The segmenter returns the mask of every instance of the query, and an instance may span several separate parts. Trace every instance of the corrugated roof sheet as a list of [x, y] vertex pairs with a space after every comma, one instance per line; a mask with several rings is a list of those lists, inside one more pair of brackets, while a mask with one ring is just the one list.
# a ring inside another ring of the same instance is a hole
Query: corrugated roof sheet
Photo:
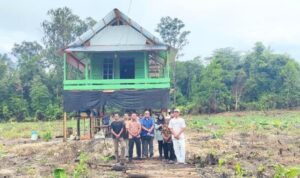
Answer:
[[154, 51], [154, 50], [158, 51], [167, 50], [168, 48], [167, 46], [161, 45], [154, 45], [156, 46], [150, 45], [115, 45], [111, 46], [107, 45], [109, 46], [93, 46], [83, 47], [79, 47], [69, 48], [65, 50], [68, 51], [72, 51], [91, 52], [106, 52], [125, 51]]
[[[69, 44], [67, 49], [70, 51], [98, 51], [96, 50], [105, 51], [116, 51], [120, 50], [124, 51], [129, 50], [164, 50], [168, 48], [167, 45], [159, 41], [159, 39], [154, 36], [150, 33], [117, 9], [115, 9], [109, 13], [91, 29], [86, 32], [79, 37], [73, 42]], [[107, 25], [116, 19], [116, 18], [120, 18], [128, 24], [117, 26], [113, 26]], [[88, 41], [89, 39], [90, 41], [89, 47], [83, 47], [84, 43]], [[150, 41], [154, 44], [146, 44], [147, 41]], [[74, 48], [79, 48], [77, 50]]]
[[147, 38], [129, 26], [127, 25], [124, 25], [120, 26], [108, 26], [98, 33], [90, 40], [90, 44], [91, 46], [98, 45], [145, 45], [147, 40]]

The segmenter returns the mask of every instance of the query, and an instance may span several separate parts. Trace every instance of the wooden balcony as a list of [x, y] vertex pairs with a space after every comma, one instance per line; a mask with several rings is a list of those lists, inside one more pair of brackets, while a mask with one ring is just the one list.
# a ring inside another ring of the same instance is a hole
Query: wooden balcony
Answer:
[[170, 78], [147, 78], [143, 79], [111, 79], [91, 80], [92, 79], [87, 80], [83, 79], [84, 80], [64, 80], [64, 90], [113, 90], [134, 89], [161, 89], [170, 88]]

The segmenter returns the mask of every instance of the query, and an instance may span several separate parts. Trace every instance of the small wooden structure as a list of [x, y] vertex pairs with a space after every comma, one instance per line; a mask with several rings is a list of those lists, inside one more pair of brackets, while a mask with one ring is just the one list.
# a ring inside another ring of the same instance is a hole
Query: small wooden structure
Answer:
[[[67, 112], [97, 109], [101, 114], [105, 105], [117, 107], [124, 109], [138, 109], [151, 108], [164, 109], [168, 108], [170, 85], [170, 61], [174, 59], [176, 50], [161, 42], [146, 30], [117, 9], [114, 9], [94, 26], [75, 40], [64, 49], [64, 91], [63, 95], [64, 99], [64, 131], [66, 128]], [[96, 121], [92, 121], [89, 115], [91, 126], [94, 122], [94, 128], [100, 128]], [[78, 132], [80, 125], [80, 121], [78, 121]], [[80, 132], [76, 133], [80, 136]]]

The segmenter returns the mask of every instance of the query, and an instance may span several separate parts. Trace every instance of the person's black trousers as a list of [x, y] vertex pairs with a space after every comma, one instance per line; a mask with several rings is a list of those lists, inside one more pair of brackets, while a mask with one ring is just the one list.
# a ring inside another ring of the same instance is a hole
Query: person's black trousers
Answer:
[[163, 143], [164, 157], [164, 158], [170, 160], [175, 160], [176, 158], [174, 151], [173, 145], [172, 141], [171, 143], [165, 142]]
[[143, 156], [144, 158], [148, 158], [150, 153], [150, 157], [153, 157], [153, 140], [154, 138], [150, 136], [143, 136], [145, 137], [141, 137], [142, 143]]
[[163, 153], [163, 149], [164, 151], [163, 146], [163, 140], [159, 141], [161, 140], [158, 140], [158, 144], [159, 156], [162, 157]]
[[141, 142], [140, 138], [134, 137], [130, 139], [129, 140], [129, 160], [132, 160], [133, 154], [134, 143], [135, 143], [137, 152], [137, 157], [140, 158], [141, 158]]

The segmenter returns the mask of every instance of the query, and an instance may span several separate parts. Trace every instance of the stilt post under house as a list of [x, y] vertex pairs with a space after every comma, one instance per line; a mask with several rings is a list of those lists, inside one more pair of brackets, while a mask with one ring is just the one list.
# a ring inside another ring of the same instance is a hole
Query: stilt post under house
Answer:
[[85, 135], [85, 126], [86, 128], [85, 119], [87, 118], [83, 117], [83, 135]]
[[63, 128], [63, 134], [64, 138], [63, 136], [63, 141], [65, 142], [67, 138], [67, 114], [65, 111], [64, 113]]
[[89, 116], [89, 122], [90, 120], [89, 125], [90, 139], [92, 138], [92, 118], [93, 117]]
[[78, 112], [77, 115], [77, 136], [79, 140], [80, 138], [80, 112]]

